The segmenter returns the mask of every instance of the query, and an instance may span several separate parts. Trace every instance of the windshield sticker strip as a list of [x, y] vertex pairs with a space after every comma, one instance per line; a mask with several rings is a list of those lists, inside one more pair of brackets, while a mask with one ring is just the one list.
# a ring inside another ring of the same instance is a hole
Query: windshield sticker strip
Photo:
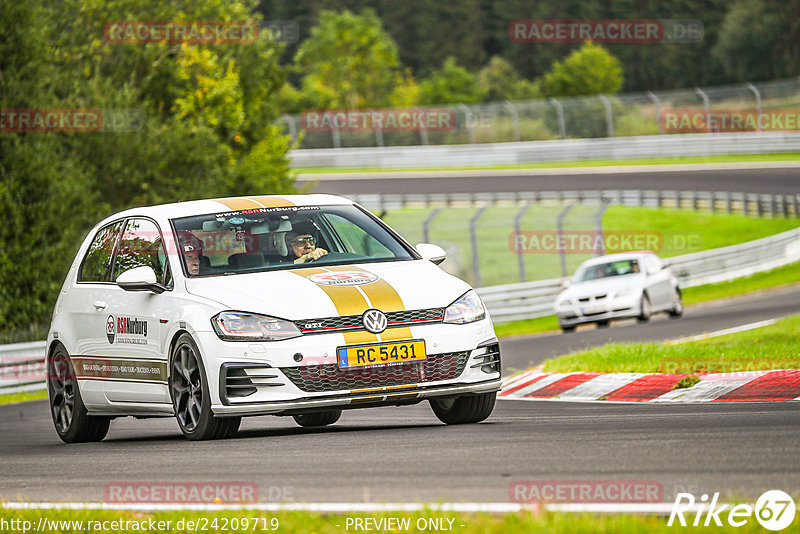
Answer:
[[[383, 278], [380, 278], [376, 281], [367, 285], [358, 286], [366, 295], [373, 307], [378, 309], [385, 313], [389, 312], [404, 311], [406, 310], [401, 298], [395, 289]], [[412, 335], [409, 327], [400, 327], [387, 330], [381, 333], [381, 341], [392, 341], [410, 339]], [[363, 269], [354, 268], [349, 266], [330, 266], [325, 268], [331, 271], [358, 271], [373, 274]]]
[[286, 207], [295, 206], [296, 204], [283, 197], [277, 196], [254, 196], [252, 197], [244, 197], [250, 200], [252, 200], [262, 204], [262, 207]]
[[[320, 289], [324, 291], [331, 300], [336, 308], [339, 316], [356, 315], [363, 314], [369, 307], [364, 297], [354, 286], [331, 286], [316, 284]], [[346, 344], [353, 344], [374, 342], [378, 340], [377, 335], [364, 331], [356, 332], [343, 332]], [[325, 273], [330, 271], [320, 268], [311, 267], [307, 268], [297, 269], [290, 272], [306, 278], [315, 274]]]

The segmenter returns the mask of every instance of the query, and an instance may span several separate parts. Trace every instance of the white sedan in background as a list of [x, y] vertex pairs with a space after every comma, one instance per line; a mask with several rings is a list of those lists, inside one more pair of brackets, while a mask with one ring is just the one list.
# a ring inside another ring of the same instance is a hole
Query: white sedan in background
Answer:
[[648, 321], [653, 312], [667, 312], [671, 318], [680, 317], [684, 311], [677, 278], [669, 268], [665, 266], [657, 255], [649, 251], [606, 255], [588, 260], [579, 266], [570, 285], [557, 296], [555, 303], [555, 311], [563, 332], [571, 332], [580, 324], [595, 323], [600, 327], [606, 327], [611, 319], [636, 318], [641, 322]]

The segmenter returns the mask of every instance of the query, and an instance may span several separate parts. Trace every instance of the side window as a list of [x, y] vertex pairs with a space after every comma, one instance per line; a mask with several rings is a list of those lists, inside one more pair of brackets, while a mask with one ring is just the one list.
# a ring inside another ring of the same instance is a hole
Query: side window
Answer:
[[119, 275], [131, 269], [142, 266], [150, 266], [155, 272], [157, 280], [163, 281], [167, 263], [167, 259], [159, 229], [152, 221], [145, 219], [130, 219], [127, 223], [121, 238], [119, 248], [114, 265], [114, 270], [112, 280], [116, 280]]
[[337, 215], [327, 215], [327, 219], [333, 227], [336, 233], [344, 243], [348, 252], [374, 258], [391, 258], [395, 256], [392, 251], [363, 229], [352, 222], [344, 218]]
[[109, 274], [113, 252], [122, 226], [123, 220], [106, 226], [99, 230], [92, 241], [83, 261], [79, 275], [78, 280], [84, 282], [104, 282], [109, 281]]

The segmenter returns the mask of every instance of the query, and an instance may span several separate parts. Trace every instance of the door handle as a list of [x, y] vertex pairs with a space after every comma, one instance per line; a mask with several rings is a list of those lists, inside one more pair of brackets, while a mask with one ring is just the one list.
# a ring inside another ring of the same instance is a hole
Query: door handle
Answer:
[[106, 308], [107, 306], [106, 302], [102, 301], [95, 301], [93, 304], [96, 310], [102, 310]]

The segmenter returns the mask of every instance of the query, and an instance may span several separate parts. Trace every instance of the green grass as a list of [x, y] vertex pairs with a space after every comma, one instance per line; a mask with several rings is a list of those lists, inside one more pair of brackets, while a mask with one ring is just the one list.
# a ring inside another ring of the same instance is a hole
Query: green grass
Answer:
[[713, 163], [760, 162], [785, 161], [800, 161], [800, 153], [777, 153], [775, 154], [749, 154], [694, 157], [645, 158], [635, 159], [613, 160], [606, 159], [575, 161], [553, 161], [495, 165], [491, 166], [459, 167], [428, 167], [396, 169], [372, 168], [303, 167], [297, 167], [292, 169], [295, 173], [302, 174], [342, 173], [361, 172], [401, 172], [405, 170], [421, 171], [436, 170], [485, 170], [518, 169], [569, 168], [604, 166], [653, 165]]
[[[603, 216], [603, 227], [606, 232], [622, 232], [624, 236], [655, 237], [655, 250], [662, 258], [735, 244], [787, 231], [800, 225], [800, 220], [793, 218], [757, 218], [736, 214], [716, 214], [685, 210], [612, 206]], [[473, 270], [473, 254], [468, 223], [478, 212], [478, 208], [454, 207], [441, 210], [430, 225], [429, 240], [449, 250], [449, 258], [446, 265], [456, 274], [474, 285], [486, 286], [520, 282], [519, 255], [515, 252], [513, 240], [514, 219], [521, 208], [514, 206], [496, 206], [487, 208], [478, 220], [477, 231], [480, 267], [480, 284]], [[405, 208], [388, 211], [383, 219], [412, 243], [424, 241], [423, 224], [433, 213], [432, 208]], [[527, 281], [562, 277], [561, 256], [553, 249], [533, 253], [530, 248], [523, 256]], [[519, 225], [522, 231], [555, 233], [557, 217], [564, 207], [557, 205], [535, 205], [528, 210]], [[564, 229], [593, 232], [596, 206], [576, 205], [564, 220]], [[567, 274], [571, 275], [580, 263], [592, 257], [592, 253], [568, 253], [566, 257]]]
[[706, 339], [676, 344], [644, 343], [616, 343], [558, 357], [544, 362], [544, 371], [551, 372], [591, 371], [596, 372], [688, 373], [709, 372], [733, 372], [776, 369], [800, 369], [800, 315], [795, 315], [765, 327]]
[[7, 404], [11, 404], [32, 401], [46, 399], [48, 398], [48, 394], [46, 390], [42, 390], [40, 391], [24, 392], [8, 394], [0, 394], [0, 405]]
[[[161, 525], [155, 524], [156, 530], [163, 532], [180, 532], [195, 531], [194, 526], [201, 532], [269, 532], [329, 534], [360, 531], [351, 524], [347, 527], [347, 518], [371, 519], [376, 522], [382, 518], [409, 519], [409, 529], [399, 531], [412, 533], [437, 531], [432, 529], [417, 529], [417, 521], [426, 519], [441, 520], [446, 528], [452, 523], [452, 533], [496, 533], [500, 534], [521, 533], [568, 533], [572, 534], [619, 533], [635, 534], [672, 533], [682, 528], [678, 525], [667, 527], [668, 517], [664, 516], [548, 513], [481, 514], [447, 513], [434, 511], [336, 515], [301, 512], [277, 512], [273, 513], [238, 511], [232, 512], [160, 512], [149, 514], [138, 512], [109, 511], [43, 510], [23, 510], [5, 509], [0, 506], [0, 516], [4, 521], [15, 520], [29, 521], [27, 532], [33, 532], [42, 516], [50, 521], [83, 521], [82, 529], [76, 525], [47, 530], [67, 532], [101, 532], [87, 528], [87, 522], [135, 521], [147, 531], [149, 520], [164, 521]], [[715, 532], [747, 534], [763, 531], [755, 519], [751, 516], [744, 526], [735, 528], [726, 524], [727, 516], [725, 512], [719, 515], [725, 527], [692, 527], [692, 532], [704, 533]], [[230, 528], [233, 518], [259, 520], [259, 529]], [[141, 532], [141, 528], [113, 528], [116, 533]], [[0, 527], [0, 532], [24, 533], [21, 528], [12, 529]], [[373, 532], [398, 532], [398, 530], [376, 529]], [[278, 529], [271, 529], [273, 519], [277, 520]], [[689, 525], [694, 515], [685, 515]], [[129, 522], [115, 526], [132, 527]], [[262, 520], [268, 528], [261, 530]], [[183, 520], [182, 529], [176, 527]], [[102, 528], [105, 532], [113, 531], [109, 528]], [[791, 525], [786, 531], [792, 531]]]
[[[683, 301], [686, 306], [718, 299], [742, 295], [756, 291], [787, 286], [800, 281], [800, 261], [786, 266], [730, 281], [693, 287], [683, 290]], [[560, 329], [556, 315], [495, 324], [495, 331], [499, 337], [515, 336], [554, 331]]]

